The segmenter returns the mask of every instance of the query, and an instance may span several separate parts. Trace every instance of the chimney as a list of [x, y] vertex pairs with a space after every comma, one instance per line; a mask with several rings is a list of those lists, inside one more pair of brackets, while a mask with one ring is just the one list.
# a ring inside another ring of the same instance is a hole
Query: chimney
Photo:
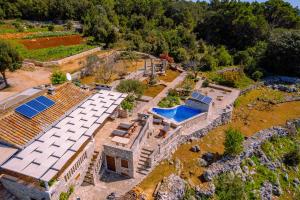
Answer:
[[54, 95], [55, 93], [55, 87], [51, 86], [48, 88], [48, 94], [50, 95]]

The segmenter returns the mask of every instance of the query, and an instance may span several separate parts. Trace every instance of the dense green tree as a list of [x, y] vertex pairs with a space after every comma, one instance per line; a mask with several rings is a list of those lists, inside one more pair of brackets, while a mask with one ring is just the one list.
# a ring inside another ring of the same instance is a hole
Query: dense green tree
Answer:
[[127, 94], [134, 95], [135, 97], [139, 97], [143, 95], [145, 88], [145, 87], [140, 81], [131, 79], [127, 79], [129, 80], [122, 80], [117, 87], [116, 86], [117, 91], [124, 93], [129, 93]]
[[279, 27], [286, 28], [295, 28], [300, 25], [300, 17], [297, 9], [292, 7], [290, 4], [282, 0], [268, 0], [264, 5], [264, 14], [267, 20], [271, 26], [275, 28]]
[[221, 47], [217, 49], [216, 54], [216, 58], [217, 58], [219, 62], [219, 66], [228, 66], [232, 65], [233, 61], [233, 59], [229, 52], [227, 50], [224, 46], [221, 46]]
[[7, 78], [6, 76], [6, 72], [7, 70], [12, 72], [15, 71], [21, 67], [21, 62], [22, 60], [19, 54], [16, 50], [11, 44], [6, 42], [2, 40], [0, 40], [0, 74], [1, 74], [3, 79], [6, 86], [7, 88], [8, 86]]
[[295, 76], [300, 76], [300, 31], [288, 31], [284, 30], [284, 31], [277, 32], [272, 35], [269, 40], [267, 48], [265, 55], [264, 60], [261, 65], [263, 67], [270, 72], [275, 73], [285, 74]]
[[266, 38], [268, 31], [268, 25], [265, 19], [262, 15], [255, 15], [253, 8], [250, 4], [246, 3], [237, 2], [233, 1], [234, 2], [222, 3], [220, 8], [208, 15], [204, 21], [200, 21], [197, 26], [195, 30], [199, 38], [202, 38], [207, 41], [215, 45], [221, 44], [226, 46], [230, 49], [236, 49], [240, 50], [253, 45], [257, 42]]

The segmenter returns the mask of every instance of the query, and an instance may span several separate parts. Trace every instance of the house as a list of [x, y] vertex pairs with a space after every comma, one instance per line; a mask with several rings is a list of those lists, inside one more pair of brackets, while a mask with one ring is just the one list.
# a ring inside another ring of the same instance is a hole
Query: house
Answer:
[[100, 156], [99, 152], [95, 152], [95, 142], [94, 137], [110, 117], [118, 114], [119, 106], [126, 96], [126, 94], [104, 90], [93, 92], [81, 89], [71, 83], [67, 83], [55, 88], [55, 92], [47, 93], [47, 88], [25, 100], [14, 105], [6, 110], [0, 117], [0, 152], [2, 155], [0, 160], [1, 182], [5, 188], [19, 199], [30, 200], [54, 200], [59, 199], [60, 194], [69, 190], [82, 184], [87, 175], [92, 162], [96, 162], [94, 170], [100, 170]]

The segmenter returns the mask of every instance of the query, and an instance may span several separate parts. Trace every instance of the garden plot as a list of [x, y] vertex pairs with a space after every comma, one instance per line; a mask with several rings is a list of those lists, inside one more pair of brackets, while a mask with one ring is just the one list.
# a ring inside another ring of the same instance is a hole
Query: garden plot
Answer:
[[80, 44], [84, 42], [83, 38], [79, 35], [66, 35], [68, 36], [50, 37], [41, 38], [29, 39], [25, 39], [20, 41], [20, 43], [24, 45], [26, 48], [30, 50], [47, 48], [61, 46], [69, 46], [76, 45]]

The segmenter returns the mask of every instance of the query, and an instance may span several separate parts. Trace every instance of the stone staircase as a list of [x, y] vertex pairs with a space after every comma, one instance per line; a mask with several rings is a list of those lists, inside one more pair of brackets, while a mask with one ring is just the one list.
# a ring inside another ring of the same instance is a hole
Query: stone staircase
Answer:
[[17, 198], [7, 190], [6, 190], [2, 184], [0, 182], [0, 199], [3, 200], [17, 200]]
[[97, 170], [95, 170], [97, 164], [99, 160], [100, 155], [98, 151], [94, 151], [90, 164], [88, 168], [88, 170], [83, 181], [82, 185], [95, 185], [96, 183], [97, 174], [95, 174]]
[[136, 172], [142, 175], [147, 175], [150, 171], [151, 167], [149, 161], [152, 158], [150, 157], [153, 152], [153, 150], [145, 149], [147, 148], [142, 148], [141, 151], [138, 163]]

